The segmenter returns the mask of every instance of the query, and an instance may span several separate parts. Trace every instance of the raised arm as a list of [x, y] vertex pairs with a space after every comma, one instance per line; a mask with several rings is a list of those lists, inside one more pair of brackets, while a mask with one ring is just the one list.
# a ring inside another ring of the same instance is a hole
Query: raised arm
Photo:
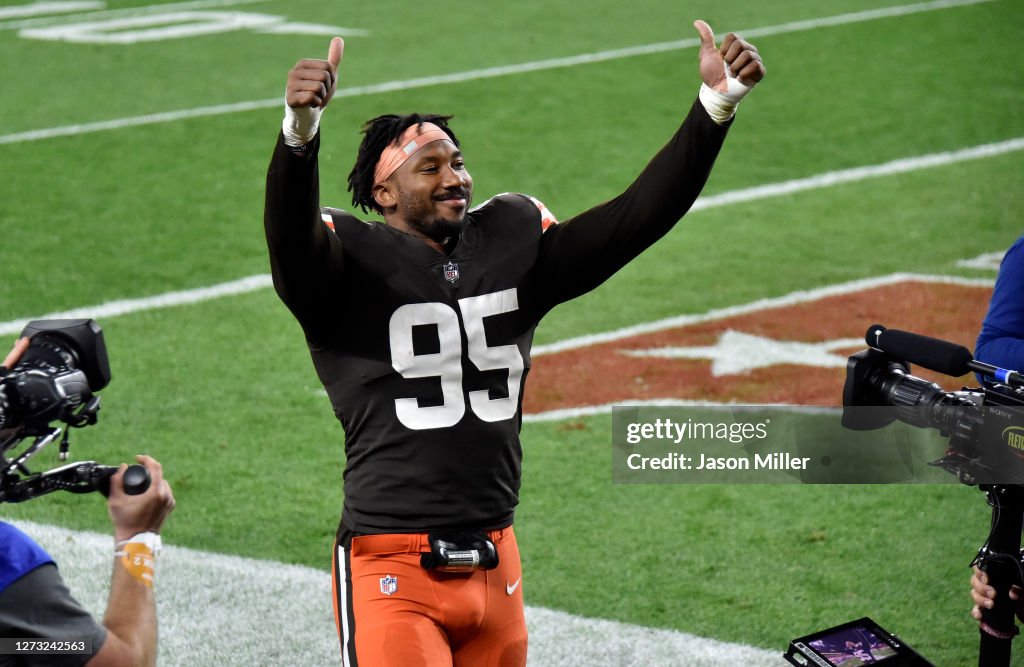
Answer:
[[274, 285], [279, 295], [305, 327], [315, 326], [317, 308], [328, 286], [343, 268], [341, 246], [336, 236], [321, 222], [318, 161], [320, 116], [336, 90], [338, 68], [343, 54], [344, 42], [336, 36], [331, 42], [326, 60], [302, 59], [289, 71], [286, 88], [285, 116], [267, 174], [264, 219]]
[[551, 228], [543, 235], [537, 278], [554, 300], [549, 306], [573, 298], [594, 288], [664, 235], [690, 208], [705, 184], [725, 137], [738, 103], [766, 73], [756, 47], [732, 33], [728, 34], [720, 47], [716, 47], [712, 30], [703, 20], [694, 23], [701, 37], [699, 60], [703, 83], [699, 96], [682, 125], [666, 146], [658, 152], [639, 176], [621, 195]]

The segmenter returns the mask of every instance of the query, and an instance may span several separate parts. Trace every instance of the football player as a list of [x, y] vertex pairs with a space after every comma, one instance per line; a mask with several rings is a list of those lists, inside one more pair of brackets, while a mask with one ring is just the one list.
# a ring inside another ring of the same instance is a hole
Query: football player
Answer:
[[521, 474], [521, 404], [535, 326], [551, 308], [595, 288], [672, 228], [698, 197], [724, 140], [739, 101], [766, 73], [756, 47], [731, 32], [718, 48], [710, 26], [699, 20], [701, 90], [680, 128], [623, 194], [559, 223], [540, 201], [524, 194], [502, 194], [472, 207], [473, 179], [447, 115], [382, 115], [364, 124], [364, 137], [348, 181], [354, 207], [381, 215], [385, 223], [364, 221], [351, 212], [320, 205], [317, 155], [321, 141], [319, 118], [335, 93], [344, 44], [335, 37], [325, 60], [301, 59], [287, 74], [285, 117], [266, 177], [265, 226], [275, 288], [302, 327], [317, 372], [345, 432], [344, 502], [333, 561], [335, 612], [345, 665], [525, 665], [527, 640], [520, 559], [512, 527]]

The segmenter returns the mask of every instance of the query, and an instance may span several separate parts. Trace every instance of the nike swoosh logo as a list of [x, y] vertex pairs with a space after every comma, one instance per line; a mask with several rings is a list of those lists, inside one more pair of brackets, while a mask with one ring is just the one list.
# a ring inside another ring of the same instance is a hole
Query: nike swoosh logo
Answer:
[[516, 580], [516, 582], [512, 584], [506, 584], [506, 592], [509, 596], [513, 595], [519, 586], [521, 581], [521, 577]]

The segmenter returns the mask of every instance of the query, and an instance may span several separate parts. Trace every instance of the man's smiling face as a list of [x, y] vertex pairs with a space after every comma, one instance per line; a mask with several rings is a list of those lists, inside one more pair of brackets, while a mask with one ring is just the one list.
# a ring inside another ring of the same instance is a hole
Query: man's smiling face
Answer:
[[472, 199], [472, 178], [466, 168], [461, 151], [450, 140], [431, 142], [419, 150], [393, 173], [385, 185], [393, 188], [397, 194], [394, 214], [388, 217], [388, 222], [397, 228], [432, 240], [439, 243], [459, 232]]

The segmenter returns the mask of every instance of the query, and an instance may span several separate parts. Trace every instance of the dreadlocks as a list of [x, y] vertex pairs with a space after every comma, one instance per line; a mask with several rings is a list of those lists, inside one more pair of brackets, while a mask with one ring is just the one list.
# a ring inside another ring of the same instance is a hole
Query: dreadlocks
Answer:
[[374, 174], [376, 165], [383, 151], [388, 145], [397, 143], [403, 132], [412, 125], [421, 125], [428, 122], [436, 125], [446, 133], [455, 145], [459, 147], [459, 142], [446, 122], [453, 116], [414, 113], [404, 116], [389, 114], [378, 116], [366, 122], [362, 128], [363, 137], [354, 166], [348, 177], [348, 191], [352, 193], [352, 203], [366, 212], [373, 211], [379, 214], [384, 213], [373, 197]]

